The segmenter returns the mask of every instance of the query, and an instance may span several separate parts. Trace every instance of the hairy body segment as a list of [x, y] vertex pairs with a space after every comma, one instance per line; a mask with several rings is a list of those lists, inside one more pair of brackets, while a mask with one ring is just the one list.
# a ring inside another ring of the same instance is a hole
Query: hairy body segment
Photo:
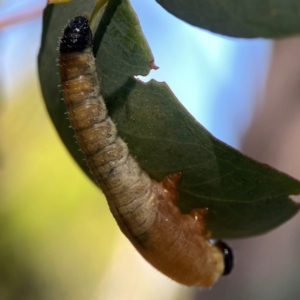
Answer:
[[220, 241], [212, 243], [205, 232], [204, 217], [207, 209], [195, 209], [189, 214], [182, 214], [176, 205], [177, 196], [176, 183], [182, 175], [182, 171], [170, 175], [160, 182], [151, 179], [146, 172], [142, 170], [136, 161], [130, 154], [127, 145], [118, 135], [116, 127], [108, 114], [106, 106], [100, 90], [92, 48], [92, 35], [87, 17], [77, 16], [69, 22], [60, 41], [60, 49], [59, 68], [61, 79], [61, 86], [69, 120], [74, 130], [79, 145], [86, 158], [87, 163], [98, 184], [106, 197], [111, 211], [121, 230], [143, 257], [158, 270], [175, 281], [184, 285], [193, 286], [209, 287], [221, 276], [229, 273], [233, 265], [233, 256], [230, 248], [224, 243]]

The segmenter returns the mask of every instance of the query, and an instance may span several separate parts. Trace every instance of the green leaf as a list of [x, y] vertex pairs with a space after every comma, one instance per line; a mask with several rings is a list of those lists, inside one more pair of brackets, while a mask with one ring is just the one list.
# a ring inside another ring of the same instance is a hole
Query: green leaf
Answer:
[[[153, 179], [162, 180], [165, 176], [174, 172], [183, 171], [183, 176], [178, 184], [179, 196], [178, 204], [183, 212], [189, 212], [192, 208], [208, 207], [209, 211], [206, 217], [207, 228], [212, 231], [214, 237], [244, 237], [262, 233], [279, 225], [290, 218], [298, 211], [299, 207], [287, 197], [291, 194], [298, 194], [300, 190], [299, 182], [265, 165], [260, 164], [244, 156], [237, 151], [216, 139], [191, 116], [176, 98], [165, 83], [158, 83], [152, 80], [146, 84], [135, 79], [133, 75], [148, 74], [153, 57], [143, 36], [137, 19], [127, 0], [114, 0], [109, 2], [108, 6], [95, 35], [95, 46], [97, 69], [100, 77], [102, 89], [111, 116], [116, 123], [120, 134], [128, 144], [131, 153]], [[59, 54], [56, 49], [58, 38], [68, 19], [89, 9], [94, 0], [84, 1], [75, 1], [68, 5], [48, 7], [44, 14], [43, 38], [39, 58], [39, 73], [43, 93], [49, 113], [62, 139], [75, 159], [88, 174], [87, 169], [80, 154], [71, 130], [64, 114], [65, 109], [60, 97], [58, 85], [60, 80], [57, 74], [57, 68], [54, 63]]]
[[300, 2], [296, 0], [205, 0], [155, 0], [169, 12], [179, 18], [193, 25], [218, 33], [230, 36], [241, 37], [268, 37], [270, 38], [281, 37], [300, 33], [300, 24], [299, 20], [300, 14]]

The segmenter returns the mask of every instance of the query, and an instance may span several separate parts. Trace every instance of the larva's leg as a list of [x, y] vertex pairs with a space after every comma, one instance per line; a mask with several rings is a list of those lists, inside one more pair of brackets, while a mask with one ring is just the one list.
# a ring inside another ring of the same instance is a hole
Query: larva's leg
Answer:
[[206, 214], [207, 214], [208, 210], [208, 208], [196, 208], [192, 210], [190, 214], [195, 220], [199, 220], [203, 219]]
[[209, 232], [205, 234], [205, 226], [204, 217], [207, 213], [208, 212], [208, 208], [196, 208], [191, 211], [190, 214], [194, 220], [198, 223], [198, 227], [201, 232], [201, 235], [205, 236], [208, 240], [212, 234]]
[[169, 200], [175, 205], [177, 201], [177, 191], [176, 184], [181, 177], [182, 176], [182, 172], [178, 172], [169, 175], [165, 177], [161, 183], [162, 188], [163, 186], [163, 191], [167, 198]]
[[[165, 177], [161, 183], [162, 188], [163, 186], [163, 191], [166, 197], [172, 204], [176, 205], [177, 199], [177, 189], [176, 184], [181, 177], [182, 176], [182, 172], [178, 172], [169, 175]], [[205, 231], [205, 226], [204, 217], [207, 213], [208, 212], [208, 208], [196, 208], [191, 211], [189, 215], [197, 222], [197, 229], [199, 233], [203, 236], [208, 239], [211, 237], [211, 233]]]

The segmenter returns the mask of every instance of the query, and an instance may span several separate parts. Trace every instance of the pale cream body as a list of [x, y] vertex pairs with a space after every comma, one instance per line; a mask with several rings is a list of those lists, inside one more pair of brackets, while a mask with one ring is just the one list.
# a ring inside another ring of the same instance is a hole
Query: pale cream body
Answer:
[[122, 231], [146, 260], [163, 273], [172, 279], [184, 285], [207, 287], [212, 285], [224, 271], [224, 256], [217, 246], [212, 245], [205, 234], [203, 216], [205, 210], [195, 210], [190, 214], [182, 214], [175, 204], [177, 199], [176, 182], [182, 174], [178, 173], [166, 177], [161, 183], [152, 180], [129, 153], [126, 143], [118, 136], [116, 127], [108, 115], [104, 100], [100, 93], [100, 89], [95, 67], [95, 63], [91, 48], [88, 48], [82, 52], [61, 54], [59, 61], [62, 91], [66, 103], [69, 120], [75, 132], [78, 143], [87, 160], [88, 165], [96, 180], [106, 197], [111, 211]]

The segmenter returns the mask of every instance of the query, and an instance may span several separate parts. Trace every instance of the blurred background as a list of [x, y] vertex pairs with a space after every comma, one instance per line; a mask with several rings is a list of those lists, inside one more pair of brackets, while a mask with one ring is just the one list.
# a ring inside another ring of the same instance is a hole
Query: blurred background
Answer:
[[[229, 241], [236, 253], [236, 266], [232, 275], [221, 279], [212, 289], [206, 290], [182, 287], [160, 274], [145, 262], [121, 234], [100, 191], [79, 169], [62, 144], [46, 112], [39, 86], [37, 71], [37, 55], [41, 37], [42, 12], [47, 0], [29, 0], [17, 1], [1, 0], [0, 5], [0, 168], [0, 300], [7, 300], [78, 300], [142, 300], [174, 300], [183, 299], [190, 300], [241, 299], [245, 300], [272, 299], [298, 299], [300, 292], [299, 280], [300, 274], [300, 219], [298, 215], [277, 229], [262, 236], [241, 240]], [[300, 38], [296, 37], [274, 41], [258, 39], [233, 39], [210, 33], [188, 25], [164, 11], [154, 0], [131, 0], [154, 55], [156, 64], [161, 68], [140, 79], [147, 81], [151, 78], [167, 82], [178, 98], [199, 121], [218, 138], [256, 159], [269, 164], [299, 179], [300, 175], [299, 141], [297, 133], [300, 123], [299, 113], [300, 99]]]

